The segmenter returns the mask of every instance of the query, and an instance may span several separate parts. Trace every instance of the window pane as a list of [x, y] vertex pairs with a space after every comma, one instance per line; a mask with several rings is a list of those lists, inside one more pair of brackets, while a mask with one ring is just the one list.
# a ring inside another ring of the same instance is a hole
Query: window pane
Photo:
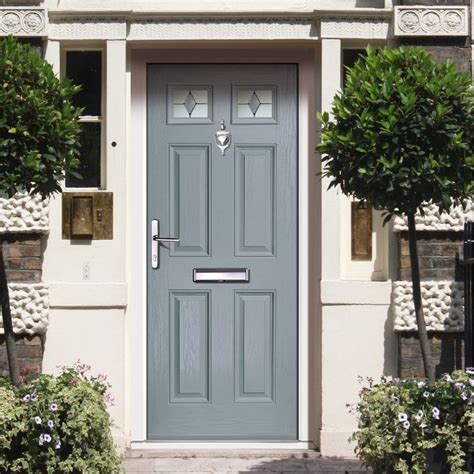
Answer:
[[344, 49], [343, 52], [343, 64], [344, 68], [343, 73], [343, 83], [344, 85], [347, 73], [347, 68], [353, 67], [357, 60], [361, 58], [366, 56], [366, 51], [363, 49]]
[[85, 107], [83, 115], [101, 116], [101, 101], [102, 69], [101, 51], [68, 51], [66, 54], [66, 76], [70, 78], [76, 85], [79, 85], [83, 88], [73, 98], [73, 102], [76, 106]]
[[101, 163], [100, 164], [101, 141], [101, 123], [95, 123], [81, 123], [82, 129], [80, 151], [80, 166], [75, 172], [81, 175], [82, 179], [71, 175], [66, 178], [66, 187], [100, 187]]

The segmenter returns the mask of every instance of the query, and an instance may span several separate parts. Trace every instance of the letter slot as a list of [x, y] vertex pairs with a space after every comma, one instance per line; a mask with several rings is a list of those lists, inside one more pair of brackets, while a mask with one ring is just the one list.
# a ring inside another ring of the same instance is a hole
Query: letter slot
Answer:
[[216, 269], [202, 268], [193, 268], [193, 282], [198, 283], [248, 283], [250, 280], [250, 272], [248, 268], [226, 268], [224, 269], [220, 268]]

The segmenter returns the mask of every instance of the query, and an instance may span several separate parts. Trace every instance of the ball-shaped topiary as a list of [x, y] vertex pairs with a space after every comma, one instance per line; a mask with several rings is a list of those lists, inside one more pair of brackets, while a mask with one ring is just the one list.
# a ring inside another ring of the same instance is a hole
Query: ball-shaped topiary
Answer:
[[409, 47], [377, 50], [369, 46], [366, 56], [358, 60], [352, 69], [348, 70], [344, 89], [334, 99], [331, 120], [328, 113], [322, 115], [323, 128], [321, 145], [317, 148], [323, 155], [325, 166], [324, 175], [330, 178], [332, 187], [339, 185], [344, 193], [369, 202], [391, 215], [403, 213], [410, 214], [422, 209], [424, 203], [431, 202], [447, 210], [454, 200], [460, 202], [474, 193], [474, 96], [469, 75], [458, 72], [451, 61], [437, 63], [423, 48]]
[[28, 192], [40, 194], [45, 197], [61, 190], [60, 181], [78, 165], [78, 139], [81, 129], [77, 120], [82, 110], [72, 105], [71, 98], [78, 88], [67, 80], [60, 81], [56, 76], [51, 66], [29, 47], [10, 36], [0, 40], [0, 197], [11, 197], [18, 192]]

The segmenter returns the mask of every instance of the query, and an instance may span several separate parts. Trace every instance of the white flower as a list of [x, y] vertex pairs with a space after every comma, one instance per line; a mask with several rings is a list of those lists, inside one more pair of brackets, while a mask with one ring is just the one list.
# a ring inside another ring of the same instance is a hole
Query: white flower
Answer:
[[421, 388], [425, 386], [427, 384], [423, 381], [418, 381], [417, 385], [419, 389], [420, 388]]
[[48, 424], [49, 428], [53, 429], [52, 428], [54, 427], [54, 423], [53, 420], [49, 420], [47, 424]]
[[24, 396], [22, 400], [25, 402], [29, 402], [31, 399], [31, 398], [30, 394], [28, 394]]
[[41, 434], [38, 441], [38, 443], [41, 447], [44, 443], [43, 434]]
[[44, 433], [43, 438], [45, 442], [50, 442], [52, 438], [51, 437], [49, 434], [45, 434]]
[[461, 382], [457, 382], [454, 384], [456, 388], [464, 388], [465, 386], [465, 384]]
[[472, 367], [467, 368], [465, 369], [466, 373], [470, 375], [474, 375], [474, 368]]
[[41, 424], [42, 421], [40, 417], [38, 416], [37, 415], [34, 419], [34, 420], [37, 425]]
[[36, 402], [38, 399], [38, 397], [36, 393], [33, 393], [31, 396], [31, 400], [32, 402]]
[[420, 426], [423, 431], [424, 429], [425, 428], [428, 426], [424, 423], [421, 423]]
[[56, 403], [52, 403], [50, 406], [51, 411], [57, 411], [58, 409], [58, 405]]
[[419, 410], [415, 416], [415, 418], [418, 422], [423, 418], [424, 412], [421, 410]]
[[399, 421], [402, 422], [406, 422], [408, 419], [408, 415], [405, 413], [400, 413], [398, 416]]
[[448, 374], [444, 374], [443, 378], [448, 382], [452, 382], [453, 381], [452, 377]]
[[440, 418], [440, 410], [438, 408], [434, 407], [432, 410], [432, 415], [434, 419], [439, 420]]
[[473, 388], [474, 386], [474, 379], [470, 379], [469, 382], [469, 383]]
[[60, 449], [61, 447], [61, 442], [62, 441], [58, 440], [55, 445], [55, 449]]
[[468, 398], [467, 394], [464, 392], [462, 392], [461, 395], [460, 395], [463, 400], [467, 400]]
[[408, 429], [410, 426], [410, 422], [408, 421], [404, 421], [403, 423], [403, 427], [406, 429]]
[[423, 397], [428, 398], [430, 397], [430, 393], [426, 391], [423, 393]]
[[399, 398], [392, 394], [390, 397], [391, 401], [396, 402], [394, 403], [399, 403]]

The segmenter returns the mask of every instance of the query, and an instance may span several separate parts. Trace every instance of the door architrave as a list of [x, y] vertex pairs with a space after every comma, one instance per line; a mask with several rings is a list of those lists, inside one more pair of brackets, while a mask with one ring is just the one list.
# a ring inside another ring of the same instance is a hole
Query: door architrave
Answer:
[[[127, 164], [128, 188], [127, 198], [128, 220], [128, 264], [129, 302], [127, 309], [127, 370], [126, 379], [128, 384], [126, 407], [126, 424], [131, 433], [132, 447], [140, 448], [147, 447], [168, 449], [185, 447], [192, 448], [226, 447], [241, 448], [300, 448], [318, 446], [320, 426], [321, 386], [320, 316], [321, 312], [319, 293], [320, 269], [320, 198], [321, 187], [315, 174], [319, 171], [314, 157], [316, 101], [319, 82], [317, 74], [318, 49], [305, 46], [300, 49], [285, 48], [276, 44], [270, 49], [262, 41], [251, 48], [224, 49], [221, 43], [214, 48], [184, 48], [182, 42], [171, 49], [169, 44], [140, 45], [140, 49], [130, 48], [128, 55], [128, 95], [131, 99], [128, 108], [128, 122], [131, 135]], [[146, 68], [147, 63], [297, 63], [298, 69], [298, 292], [298, 442], [280, 443], [245, 442], [239, 443], [196, 443], [160, 442], [146, 443], [147, 370], [146, 359], [146, 336], [147, 298], [146, 272], [148, 263], [146, 251], [149, 232], [146, 211], [146, 150], [146, 103], [147, 99]]]

